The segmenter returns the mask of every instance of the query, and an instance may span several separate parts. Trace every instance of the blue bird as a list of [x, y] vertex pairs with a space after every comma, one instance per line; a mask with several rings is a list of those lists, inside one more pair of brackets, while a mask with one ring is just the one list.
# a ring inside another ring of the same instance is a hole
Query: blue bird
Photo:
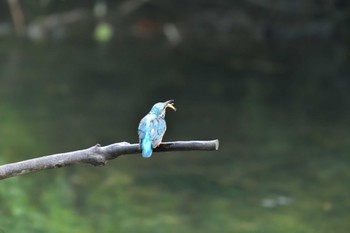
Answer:
[[145, 159], [151, 157], [154, 148], [156, 148], [162, 141], [162, 139], [166, 130], [166, 123], [165, 119], [166, 108], [169, 107], [176, 111], [176, 108], [173, 106], [174, 102], [173, 100], [168, 100], [170, 101], [156, 103], [152, 108], [150, 112], [141, 120], [139, 124], [138, 129], [139, 140], [142, 151], [142, 155]]

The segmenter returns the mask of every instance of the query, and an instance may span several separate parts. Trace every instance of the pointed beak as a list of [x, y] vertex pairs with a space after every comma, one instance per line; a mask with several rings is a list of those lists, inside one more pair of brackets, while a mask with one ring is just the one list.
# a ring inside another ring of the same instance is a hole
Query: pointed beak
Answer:
[[165, 108], [168, 108], [166, 107], [172, 108], [175, 112], [176, 110], [176, 108], [174, 106], [174, 100], [169, 100], [165, 102]]

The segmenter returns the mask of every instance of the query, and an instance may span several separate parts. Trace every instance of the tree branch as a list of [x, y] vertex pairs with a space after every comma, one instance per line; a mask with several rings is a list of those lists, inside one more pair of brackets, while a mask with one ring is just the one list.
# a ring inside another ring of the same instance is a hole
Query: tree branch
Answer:
[[[50, 155], [27, 160], [14, 163], [6, 164], [0, 166], [0, 180], [33, 172], [49, 169], [63, 167], [80, 163], [85, 163], [97, 166], [101, 166], [106, 164], [108, 160], [114, 159], [122, 155], [140, 153], [141, 151], [138, 144], [131, 144], [127, 142], [119, 142], [121, 143], [116, 143], [102, 147], [98, 144], [89, 148], [81, 150], [69, 152]], [[185, 141], [167, 142], [161, 143], [158, 147], [154, 149], [154, 152], [181, 151], [186, 151], [199, 150], [203, 151], [218, 150], [219, 144], [219, 140], [213, 140], [209, 141]]]
[[14, 26], [17, 36], [22, 37], [25, 35], [26, 30], [25, 25], [23, 12], [19, 1], [17, 0], [7, 0], [10, 10], [13, 21]]

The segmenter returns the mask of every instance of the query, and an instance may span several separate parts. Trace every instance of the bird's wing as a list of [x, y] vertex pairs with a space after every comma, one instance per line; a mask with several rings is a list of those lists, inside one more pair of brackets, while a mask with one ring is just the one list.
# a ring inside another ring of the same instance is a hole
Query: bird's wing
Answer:
[[140, 122], [138, 128], [138, 133], [140, 141], [145, 137], [145, 135], [147, 128], [147, 116], [143, 118]]
[[161, 142], [163, 137], [166, 130], [166, 123], [164, 119], [160, 118], [155, 118], [150, 121], [150, 134], [152, 142], [152, 147], [154, 148], [158, 146]]

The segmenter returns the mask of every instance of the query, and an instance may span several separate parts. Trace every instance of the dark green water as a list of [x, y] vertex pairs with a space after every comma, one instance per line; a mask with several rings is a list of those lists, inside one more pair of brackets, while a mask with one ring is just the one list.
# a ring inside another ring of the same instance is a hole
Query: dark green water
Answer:
[[[180, 152], [157, 154], [148, 160], [135, 156], [123, 156], [100, 168], [82, 165], [36, 173], [0, 181], [0, 228], [5, 232], [212, 232], [338, 232], [348, 232], [350, 209], [348, 181], [350, 177], [349, 88], [347, 59], [335, 59], [336, 44], [332, 42], [316, 43], [295, 49], [287, 48], [269, 53], [260, 48], [250, 55], [236, 54], [233, 50], [198, 43], [172, 48], [158, 41], [132, 41], [101, 47], [89, 42], [85, 43], [68, 42], [36, 44], [26, 41], [2, 41], [0, 45], [0, 159], [2, 164], [43, 155], [86, 148], [99, 143], [103, 145], [121, 141], [137, 142], [137, 124], [155, 102], [174, 98], [178, 112], [167, 111], [168, 130], [163, 140], [220, 139], [220, 147], [218, 152]], [[257, 59], [268, 55], [273, 62]]]

